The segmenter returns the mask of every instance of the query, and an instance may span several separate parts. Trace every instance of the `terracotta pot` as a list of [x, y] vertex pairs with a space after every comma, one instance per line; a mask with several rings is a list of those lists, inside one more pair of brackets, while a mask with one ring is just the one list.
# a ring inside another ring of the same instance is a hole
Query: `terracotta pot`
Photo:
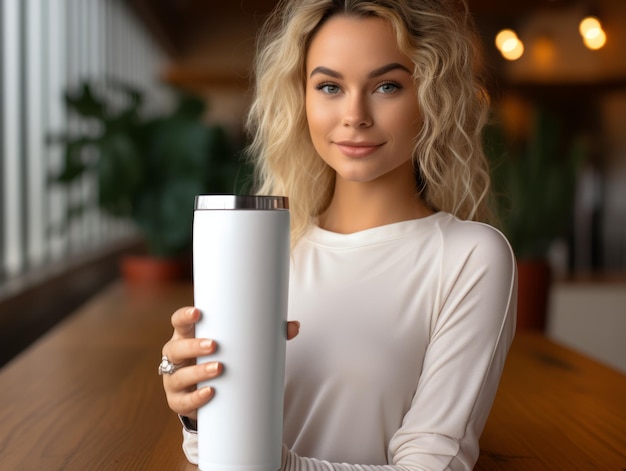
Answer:
[[537, 330], [542, 331], [545, 329], [548, 306], [548, 300], [551, 283], [551, 268], [546, 260], [537, 259], [535, 260], [517, 260], [518, 276], [518, 297], [517, 330]]
[[143, 284], [147, 283], [151, 284], [182, 280], [191, 278], [191, 266], [190, 262], [186, 257], [170, 258], [165, 258], [153, 257], [145, 255], [125, 255], [120, 262], [120, 267], [123, 278], [128, 282], [132, 284]]

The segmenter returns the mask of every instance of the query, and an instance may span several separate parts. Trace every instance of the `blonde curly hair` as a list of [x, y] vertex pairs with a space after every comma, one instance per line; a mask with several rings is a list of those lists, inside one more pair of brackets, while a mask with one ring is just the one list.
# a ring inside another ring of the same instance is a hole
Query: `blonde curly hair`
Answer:
[[462, 219], [473, 220], [490, 220], [488, 200], [490, 182], [488, 164], [482, 148], [482, 129], [486, 122], [489, 108], [488, 96], [479, 78], [481, 56], [470, 16], [464, 2], [461, 8], [454, 4], [464, 0], [282, 0], [270, 16], [260, 35], [259, 48], [255, 64], [255, 97], [246, 123], [253, 137], [248, 151], [256, 166], [259, 194], [277, 194], [289, 197], [292, 226], [292, 241], [296, 241], [327, 207], [333, 195], [335, 173], [317, 154], [310, 138], [305, 111], [305, 60], [308, 47], [317, 30], [332, 16], [379, 17], [390, 22], [396, 34], [399, 48], [414, 64], [413, 75], [423, 119], [420, 128], [415, 130], [416, 138], [413, 156], [417, 188], [426, 204], [434, 209], [448, 212]]

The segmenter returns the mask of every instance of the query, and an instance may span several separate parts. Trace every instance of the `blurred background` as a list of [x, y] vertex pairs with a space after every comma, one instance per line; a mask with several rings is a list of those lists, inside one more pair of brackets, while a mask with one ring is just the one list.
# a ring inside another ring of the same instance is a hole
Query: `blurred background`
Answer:
[[[250, 82], [256, 32], [276, 2], [268, 0], [209, 1], [205, 0], [3, 0], [0, 4], [0, 360], [1, 366], [105, 285], [134, 270], [127, 267], [128, 259], [139, 254], [180, 262], [177, 277], [187, 277], [193, 195], [205, 192], [250, 192], [250, 172], [240, 154], [247, 140], [242, 126], [251, 96]], [[520, 329], [535, 329], [626, 373], [626, 216], [626, 4], [623, 0], [467, 0], [477, 25], [485, 56], [486, 84], [492, 98], [492, 120], [485, 134], [485, 148], [492, 162], [498, 225], [510, 239], [518, 259], [520, 278]]]

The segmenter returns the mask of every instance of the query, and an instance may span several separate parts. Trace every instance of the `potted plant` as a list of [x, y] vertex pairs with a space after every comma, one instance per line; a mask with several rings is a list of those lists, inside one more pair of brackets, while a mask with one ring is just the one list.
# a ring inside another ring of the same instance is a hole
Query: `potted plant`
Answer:
[[[58, 184], [69, 185], [89, 171], [96, 176], [98, 184], [97, 203], [102, 211], [115, 217], [132, 219], [145, 243], [145, 257], [132, 256], [122, 260], [122, 271], [127, 276], [136, 275], [138, 262], [152, 266], [146, 277], [157, 279], [161, 277], [156, 270], [157, 265], [173, 272], [174, 277], [188, 273], [194, 199], [197, 194], [235, 191], [235, 182], [245, 168], [237, 158], [237, 148], [221, 126], [208, 126], [201, 121], [206, 105], [200, 98], [180, 93], [177, 104], [171, 113], [153, 117], [144, 117], [141, 111], [144, 95], [139, 89], [117, 82], [97, 93], [98, 84], [83, 82], [77, 90], [67, 90], [64, 97], [69, 111], [83, 118], [82, 131], [54, 137], [53, 141], [65, 145], [62, 170], [51, 178]], [[122, 106], [114, 107], [115, 98], [119, 102], [120, 94], [126, 103]], [[82, 210], [80, 205], [68, 209], [71, 215]]]
[[502, 230], [509, 240], [516, 255], [518, 268], [518, 329], [544, 330], [547, 313], [548, 297], [552, 276], [548, 258], [550, 248], [557, 239], [567, 237], [571, 225], [577, 176], [585, 155], [585, 147], [581, 138], [566, 140], [559, 120], [542, 107], [536, 107], [533, 113], [530, 132], [526, 139], [518, 143], [508, 142], [501, 127], [496, 125], [488, 127], [486, 133], [486, 150], [492, 161], [492, 179], [496, 212]]

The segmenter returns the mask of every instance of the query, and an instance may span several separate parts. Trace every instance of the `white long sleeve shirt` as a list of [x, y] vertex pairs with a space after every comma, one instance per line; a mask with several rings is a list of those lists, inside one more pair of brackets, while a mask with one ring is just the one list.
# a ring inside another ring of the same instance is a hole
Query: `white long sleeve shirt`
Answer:
[[[289, 319], [301, 321], [300, 335], [288, 342], [285, 391], [283, 471], [332, 470], [472, 470], [480, 452], [478, 442], [494, 398], [505, 359], [514, 334], [516, 298], [516, 273], [514, 256], [507, 241], [498, 231], [484, 224], [459, 220], [441, 211], [424, 218], [377, 227], [352, 234], [336, 234], [314, 226], [294, 248], [290, 278]], [[197, 437], [184, 431], [184, 449], [190, 461], [197, 462]]]

